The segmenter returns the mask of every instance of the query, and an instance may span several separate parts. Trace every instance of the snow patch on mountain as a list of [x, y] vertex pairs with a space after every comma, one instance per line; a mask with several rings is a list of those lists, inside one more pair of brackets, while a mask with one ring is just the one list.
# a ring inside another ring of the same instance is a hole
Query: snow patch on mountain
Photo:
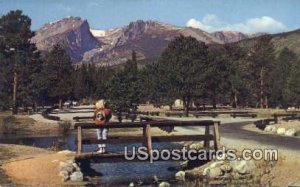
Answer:
[[106, 35], [106, 31], [104, 30], [102, 30], [90, 29], [90, 31], [94, 37], [104, 37]]

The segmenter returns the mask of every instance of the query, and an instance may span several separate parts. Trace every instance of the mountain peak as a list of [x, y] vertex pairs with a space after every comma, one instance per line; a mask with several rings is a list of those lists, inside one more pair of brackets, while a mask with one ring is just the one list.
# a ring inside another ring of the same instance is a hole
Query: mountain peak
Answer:
[[[63, 18], [63, 19], [48, 23], [47, 23], [41, 28], [36, 32], [42, 34], [46, 33], [47, 31], [48, 35], [56, 35], [54, 34], [65, 32], [71, 29], [75, 29], [82, 26], [84, 23], [84, 25], [88, 25], [87, 20], [82, 20], [81, 18], [77, 17], [66, 17], [68, 18]], [[51, 29], [51, 32], [49, 32], [49, 29]]]
[[57, 21], [48, 23], [38, 30], [36, 32], [35, 36], [30, 40], [35, 43], [38, 49], [43, 52], [49, 51], [55, 44], [59, 44], [64, 47], [64, 48], [68, 53], [71, 57], [74, 62], [78, 62], [82, 60], [84, 53], [92, 49], [97, 48], [101, 46], [100, 42], [91, 34], [87, 20], [83, 20], [78, 17], [69, 17]]

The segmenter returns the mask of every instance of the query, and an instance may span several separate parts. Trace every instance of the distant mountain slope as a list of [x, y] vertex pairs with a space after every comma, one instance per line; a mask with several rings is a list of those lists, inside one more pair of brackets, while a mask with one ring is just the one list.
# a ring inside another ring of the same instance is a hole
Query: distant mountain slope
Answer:
[[286, 47], [293, 51], [298, 55], [300, 55], [300, 29], [298, 30], [296, 30], [288, 32], [271, 35], [273, 36], [273, 38], [272, 40], [275, 48], [275, 52], [278, 54], [282, 49]]
[[[87, 53], [83, 61], [106, 62], [114, 65], [125, 62], [131, 55], [132, 50], [136, 50], [138, 59], [142, 59], [153, 58], [158, 57], [161, 53], [167, 46], [170, 41], [181, 34], [185, 36], [193, 36], [198, 40], [209, 44], [212, 43], [222, 43], [222, 42], [208, 33], [198, 29], [188, 28], [184, 28], [178, 27], [163, 23], [152, 21], [147, 21], [137, 20], [139, 21], [132, 22], [128, 25], [118, 28], [105, 31], [105, 34], [96, 36], [99, 41], [103, 44], [104, 52], [97, 51], [99, 52], [94, 51], [90, 53]], [[94, 30], [93, 33], [97, 33]]]
[[[299, 57], [300, 55], [300, 29], [298, 30], [296, 30], [288, 32], [273, 34], [269, 35], [272, 37], [271, 42], [273, 43], [274, 47], [275, 55], [278, 56], [282, 50], [282, 49], [286, 47], [297, 54]], [[240, 45], [245, 47], [250, 48], [252, 47], [254, 42], [257, 38], [258, 37], [262, 35], [263, 34], [257, 34], [256, 37], [254, 37], [240, 41]]]
[[211, 35], [212, 35], [220, 40], [224, 43], [231, 43], [238, 42], [242, 40], [253, 38], [263, 35], [268, 34], [266, 33], [262, 33], [248, 34], [240, 32], [234, 31], [215, 31], [217, 32], [212, 32]]
[[32, 39], [32, 42], [36, 44], [38, 49], [42, 51], [49, 51], [53, 45], [58, 44], [62, 45], [70, 55], [74, 62], [80, 62], [83, 58], [84, 53], [93, 49], [101, 48], [101, 43], [91, 34], [89, 26], [86, 20], [82, 20], [77, 17], [69, 17], [71, 18], [66, 18], [55, 22], [46, 24], [41, 28], [37, 30], [35, 35]]
[[216, 32], [210, 33], [214, 36], [225, 43], [231, 43], [240, 41], [246, 39], [250, 38], [250, 35], [242, 33], [243, 32], [229, 31], [218, 31]]

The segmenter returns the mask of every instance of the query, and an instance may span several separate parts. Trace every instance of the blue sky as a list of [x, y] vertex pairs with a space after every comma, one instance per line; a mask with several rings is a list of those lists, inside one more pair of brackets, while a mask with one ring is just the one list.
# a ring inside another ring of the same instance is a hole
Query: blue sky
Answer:
[[98, 29], [105, 29], [118, 27], [139, 19], [160, 21], [180, 26], [187, 26], [196, 27], [210, 32], [218, 30], [235, 30], [249, 33], [262, 32], [269, 32], [271, 33], [292, 30], [300, 28], [300, 15], [299, 11], [300, 5], [300, 0], [0, 0], [0, 15], [6, 14], [9, 10], [20, 9], [32, 18], [32, 29], [37, 29], [46, 23], [70, 16], [77, 16], [88, 20], [91, 28]]

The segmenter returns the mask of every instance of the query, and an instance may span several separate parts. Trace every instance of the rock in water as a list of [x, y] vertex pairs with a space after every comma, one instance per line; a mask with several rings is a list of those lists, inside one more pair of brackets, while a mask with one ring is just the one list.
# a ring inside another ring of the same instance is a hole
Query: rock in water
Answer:
[[166, 182], [161, 182], [159, 185], [159, 187], [170, 187], [171, 186], [170, 183]]
[[78, 182], [83, 181], [83, 176], [82, 172], [76, 171], [77, 172], [72, 173], [70, 177], [70, 180], [73, 181], [80, 181]]
[[175, 175], [175, 177], [177, 180], [184, 181], [185, 179], [185, 172], [183, 171], [178, 171]]
[[277, 130], [277, 134], [282, 135], [284, 135], [286, 131], [285, 128], [278, 128]]
[[295, 136], [296, 132], [296, 131], [293, 127], [292, 129], [288, 129], [285, 133], [286, 136]]
[[240, 174], [248, 174], [253, 173], [256, 167], [254, 161], [252, 160], [247, 161], [245, 160], [237, 161], [239, 160], [233, 160], [235, 161], [230, 161], [230, 166], [232, 167], [233, 171], [235, 171], [239, 173]]

